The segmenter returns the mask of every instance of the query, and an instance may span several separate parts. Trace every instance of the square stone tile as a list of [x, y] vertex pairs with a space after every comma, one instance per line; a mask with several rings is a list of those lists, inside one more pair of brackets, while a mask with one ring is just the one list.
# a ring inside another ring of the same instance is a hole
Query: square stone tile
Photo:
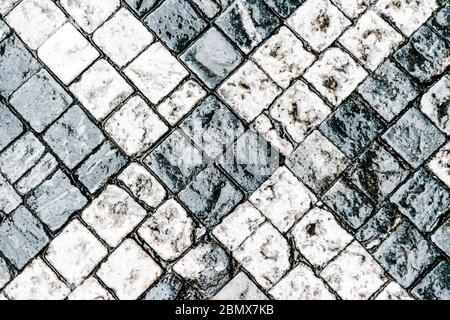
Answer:
[[160, 301], [161, 300], [174, 300], [179, 297], [180, 293], [185, 289], [185, 285], [183, 283], [177, 275], [173, 273], [167, 273], [163, 276], [148, 290], [143, 298], [145, 300], [152, 300], [150, 301], [156, 300]]
[[23, 132], [23, 126], [21, 122], [11, 111], [4, 103], [0, 102], [0, 117], [2, 120], [2, 125], [0, 128], [0, 151], [1, 151]]
[[370, 201], [368, 197], [346, 180], [341, 179], [332, 186], [325, 194], [322, 199], [325, 204], [333, 210], [339, 218], [343, 220], [350, 227], [355, 230], [359, 228], [372, 214], [374, 209], [374, 205]]
[[25, 120], [29, 122], [32, 128], [39, 132], [41, 132], [63, 112], [73, 101], [69, 94], [65, 90], [46, 70], [43, 69], [33, 76], [12, 95], [10, 101], [11, 105], [16, 109]]
[[447, 261], [442, 261], [415, 286], [412, 292], [413, 295], [418, 297], [424, 300], [450, 300], [450, 263]]
[[160, 144], [154, 149], [150, 153], [144, 160], [145, 164], [152, 170], [172, 192], [177, 193], [183, 189], [191, 179], [203, 169], [206, 165], [201, 152], [192, 145], [189, 140], [178, 131], [174, 131]]
[[18, 207], [22, 202], [22, 199], [9, 182], [1, 175], [0, 176], [0, 210], [7, 214], [8, 214]]
[[[99, 57], [99, 53], [83, 36], [72, 24], [66, 23], [47, 40], [38, 50], [38, 56], [49, 68], [64, 84], [68, 85], [77, 77], [94, 61]], [[71, 60], [70, 64], [66, 63]]]
[[0, 43], [0, 95], [6, 98], [10, 96], [13, 92], [19, 88], [21, 84], [27, 80], [41, 68], [39, 63], [25, 47], [16, 35], [12, 35]]
[[269, 143], [284, 156], [289, 156], [294, 149], [294, 143], [288, 135], [281, 122], [277, 121], [270, 117], [268, 113], [264, 112], [254, 120], [251, 124], [251, 128], [267, 140], [268, 144]]
[[360, 82], [361, 82], [367, 77], [367, 72], [352, 59], [351, 56], [340, 49], [334, 47], [327, 50], [318, 61], [317, 61], [308, 69], [304, 75], [305, 79], [309, 82], [326, 98], [334, 105], [338, 105], [353, 92]]
[[314, 194], [305, 187], [298, 179], [284, 166], [277, 169], [269, 179], [265, 182], [250, 196], [249, 201], [267, 217], [278, 230], [285, 232], [313, 206], [317, 200]]
[[331, 112], [330, 108], [324, 103], [322, 99], [309, 89], [307, 85], [301, 81], [296, 81], [293, 85], [288, 88], [275, 102], [270, 109], [270, 116], [274, 119], [282, 123], [286, 131], [293, 140], [298, 143], [302, 142], [310, 132], [316, 128]]
[[93, 38], [94, 41], [99, 47], [117, 66], [122, 67], [128, 63], [153, 42], [154, 38], [152, 34], [146, 29], [142, 23], [138, 20], [126, 9], [123, 8], [118, 11], [94, 33]]
[[115, 247], [146, 217], [147, 212], [138, 204], [123, 190], [113, 185], [109, 185], [83, 212], [81, 216], [84, 221], [110, 246]]
[[212, 233], [227, 249], [233, 252], [251, 235], [258, 229], [260, 225], [266, 221], [265, 217], [248, 201], [239, 205], [232, 213], [225, 217], [221, 223], [213, 229]]
[[354, 157], [358, 154], [368, 145], [384, 130], [384, 126], [382, 122], [360, 98], [356, 95], [352, 95], [339, 106], [334, 113], [327, 118], [320, 126], [320, 131], [333, 143], [350, 158]]
[[86, 159], [75, 172], [75, 177], [88, 189], [90, 193], [94, 193], [100, 189], [104, 185], [105, 185], [110, 178], [121, 170], [127, 163], [127, 159], [120, 150], [115, 147], [110, 141], [106, 141], [100, 146], [101, 147]]
[[250, 1], [240, 0], [235, 0], [215, 21], [215, 23], [246, 55], [251, 51], [260, 43], [270, 35], [280, 23], [279, 19], [273, 14], [263, 0], [254, 0]]
[[294, 226], [290, 232], [295, 242], [295, 245], [301, 254], [311, 263], [316, 267], [322, 267], [341, 252], [354, 238], [344, 229], [340, 226], [332, 214], [326, 210], [320, 207], [316, 207], [311, 210]]
[[391, 282], [376, 296], [375, 300], [414, 300], [408, 293], [408, 292], [395, 282]]
[[368, 102], [370, 106], [380, 114], [385, 120], [390, 121], [404, 109], [419, 94], [419, 90], [416, 84], [406, 76], [404, 72], [399, 69], [390, 59], [388, 59], [358, 87], [358, 93]]
[[406, 222], [402, 222], [395, 230], [380, 246], [374, 253], [375, 258], [400, 285], [407, 287], [413, 283], [437, 257], [436, 249], [411, 225]]
[[64, 14], [56, 5], [52, 0], [24, 0], [17, 5], [13, 10], [9, 12], [5, 19], [5, 20], [17, 33], [24, 42], [33, 50], [37, 49], [57, 30], [66, 22], [66, 18]]
[[404, 184], [394, 193], [390, 200], [397, 205], [400, 211], [406, 216], [421, 230], [425, 232], [430, 232], [438, 222], [439, 218], [445, 214], [450, 207], [450, 193], [445, 189], [444, 185], [440, 182], [424, 169], [420, 169]]
[[272, 102], [282, 91], [255, 63], [248, 61], [242, 66], [218, 88], [218, 92], [221, 97], [241, 117], [248, 122], [253, 121], [263, 110], [269, 106]]
[[[135, 300], [153, 283], [159, 278], [163, 271], [159, 265], [133, 240], [127, 239], [108, 257], [107, 261], [102, 264], [97, 272], [98, 276], [107, 286], [113, 290], [119, 299], [124, 300]], [[128, 267], [123, 268], [124, 264]]]
[[156, 108], [160, 115], [173, 126], [177, 124], [206, 94], [206, 91], [194, 80], [190, 79], [184, 83], [179, 86], [169, 97], [156, 106]]
[[450, 187], [450, 143], [448, 143], [440, 149], [438, 153], [435, 154], [431, 160], [427, 165], [430, 171], [434, 173], [439, 179], [449, 187]]
[[100, 261], [107, 256], [107, 250], [99, 241], [79, 220], [75, 219], [67, 225], [61, 233], [57, 237], [53, 239], [46, 251], [45, 257], [54, 268], [71, 284], [76, 285], [80, 284], [89, 273], [91, 273]]
[[166, 192], [164, 188], [152, 174], [140, 164], [133, 162], [119, 175], [117, 179], [125, 184], [126, 187], [130, 190], [132, 195], [146, 204], [151, 207], [156, 207], [164, 200], [166, 196]]
[[339, 42], [346, 48], [365, 66], [372, 71], [376, 69], [392, 51], [396, 49], [398, 45], [402, 42], [403, 37], [373, 11], [369, 10], [365, 14], [361, 16], [357, 23], [348, 30], [340, 37]]
[[45, 154], [45, 147], [37, 137], [32, 132], [27, 132], [8, 147], [0, 156], [0, 172], [2, 172], [9, 182], [13, 184], [17, 182], [25, 173], [36, 165], [41, 157]]
[[102, 132], [87, 116], [79, 106], [73, 106], [45, 132], [44, 139], [50, 147], [69, 169], [73, 169], [104, 140], [104, 136]]
[[225, 300], [229, 301], [244, 300], [268, 300], [267, 296], [258, 288], [255, 284], [244, 272], [240, 272], [216, 294], [212, 300]]
[[125, 68], [124, 73], [152, 103], [157, 104], [161, 99], [172, 91], [188, 74], [185, 68], [159, 43], [155, 43], [148, 48], [129, 65]]
[[450, 75], [444, 75], [441, 79], [430, 88], [428, 90], [422, 97], [420, 103], [420, 107], [421, 111], [429, 117], [438, 128], [448, 135], [450, 135], [450, 95], [448, 94], [450, 91]]
[[352, 22], [336, 7], [328, 0], [306, 0], [286, 22], [298, 33], [300, 37], [307, 41], [310, 46], [315, 50], [320, 52], [324, 50], [332, 44], [339, 36]]
[[199, 243], [185, 255], [174, 265], [173, 270], [187, 281], [194, 283], [201, 290], [212, 295], [218, 292], [225, 284], [229, 282], [232, 277], [230, 272], [232, 263], [233, 263], [231, 257], [218, 244], [213, 241]]
[[10, 215], [8, 217], [0, 226], [0, 251], [17, 269], [21, 269], [43, 249], [49, 243], [49, 238], [44, 230], [42, 223], [38, 220], [23, 206], [21, 206]]
[[394, 57], [407, 72], [420, 81], [423, 82], [429, 81], [434, 76], [441, 74], [450, 63], [448, 58], [450, 55], [450, 44], [441, 38], [430, 28], [424, 25], [412, 35], [407, 44], [395, 53]]
[[415, 108], [411, 108], [392, 126], [382, 135], [383, 139], [404, 159], [411, 165], [416, 168], [420, 165], [435, 151], [445, 142], [445, 136], [419, 111]]
[[331, 0], [345, 15], [351, 18], [356, 18], [364, 12], [367, 8], [369, 6], [379, 0], [359, 0], [355, 1], [341, 0]]
[[290, 255], [290, 248], [286, 239], [268, 222], [262, 225], [254, 234], [247, 238], [239, 248], [232, 253], [234, 257], [253, 277], [263, 288], [267, 290], [273, 287], [291, 268]]
[[366, 300], [380, 288], [387, 280], [381, 267], [363, 247], [354, 241], [333, 261], [322, 271], [321, 275], [325, 280], [343, 299], [350, 300]]
[[362, 226], [360, 227], [358, 231], [355, 235], [356, 239], [371, 253], [378, 248], [378, 247], [392, 232], [404, 219], [404, 218], [394, 206], [390, 205], [385, 205]]
[[214, 27], [212, 27], [181, 55], [182, 61], [210, 88], [214, 88], [218, 85], [233, 71], [242, 63], [243, 58], [239, 51], [233, 46], [231, 42]]
[[62, 300], [70, 293], [70, 289], [65, 285], [41, 258], [37, 258], [20, 274], [5, 288], [4, 292], [11, 300]]
[[352, 182], [360, 189], [366, 193], [371, 199], [378, 203], [382, 201], [406, 178], [409, 173], [409, 171], [406, 166], [399, 161], [384, 147], [375, 142], [369, 149], [365, 151], [363, 155], [358, 159], [354, 170], [352, 170], [351, 177]]
[[80, 79], [73, 83], [70, 87], [71, 92], [76, 96], [81, 103], [94, 117], [99, 122], [105, 118], [128, 97], [132, 94], [134, 90], [106, 60], [99, 60], [94, 64], [82, 75]]
[[41, 221], [49, 227], [51, 231], [55, 232], [61, 228], [69, 219], [73, 214], [84, 207], [88, 201], [84, 195], [75, 187], [65, 173], [64, 173], [59, 169], [54, 175], [44, 182], [31, 193], [26, 199], [26, 203], [31, 210], [38, 216]]
[[287, 28], [282, 26], [277, 33], [273, 35], [259, 48], [255, 52], [252, 57], [254, 61], [258, 63], [269, 75], [277, 84], [283, 88], [287, 88], [291, 82], [300, 76], [315, 60], [315, 55], [305, 50], [303, 43]]
[[326, 190], [330, 185], [345, 168], [348, 162], [348, 158], [326, 138], [319, 131], [315, 130], [307, 137], [291, 155], [286, 162], [287, 167], [290, 168], [297, 177], [314, 191], [320, 193]]
[[60, 4], [83, 30], [89, 34], [94, 32], [97, 28], [107, 20], [120, 5], [120, 0], [98, 0], [94, 1], [86, 0], [60, 0]]
[[300, 6], [304, 1], [305, 0], [264, 0], [271, 8], [281, 16], [284, 18], [286, 18]]
[[179, 193], [179, 199], [194, 215], [202, 223], [208, 228], [212, 228], [219, 223], [224, 217], [228, 215], [243, 198], [243, 194], [232, 181], [231, 181], [220, 171], [214, 166], [210, 166], [197, 175], [187, 187]]
[[167, 261], [172, 261], [176, 259], [181, 255], [193, 244], [193, 240], [196, 236], [197, 227], [184, 208], [174, 199], [170, 199], [158, 208], [141, 226], [137, 231], [140, 237], [163, 259]]
[[214, 96], [209, 96], [181, 123], [180, 127], [193, 141], [197, 145], [205, 152], [208, 157], [215, 158], [222, 154], [227, 147], [231, 144], [246, 130], [241, 120], [234, 115], [219, 99]]
[[96, 300], [114, 300], [113, 296], [104, 288], [96, 278], [91, 277], [86, 280], [80, 285], [74, 289], [68, 297], [67, 300], [78, 300], [76, 301], [85, 300], [89, 300], [87, 301]]
[[449, 218], [435, 231], [431, 237], [431, 240], [443, 251], [450, 257], [450, 243], [448, 240], [450, 236], [450, 218]]
[[393, 22], [406, 36], [409, 36], [424, 23], [431, 16], [432, 12], [438, 8], [438, 5], [435, 0], [402, 1], [390, 0], [379, 0], [375, 6], [376, 10], [382, 15]]
[[447, 3], [435, 16], [429, 23], [435, 30], [449, 41], [450, 41], [450, 31], [449, 27], [450, 23], [450, 4]]
[[207, 23], [195, 10], [189, 1], [177, 0], [166, 0], [155, 10], [146, 17], [145, 22], [150, 29], [157, 35], [159, 39], [163, 42], [172, 50], [177, 53], [180, 52], [207, 27]]
[[135, 156], [143, 153], [168, 131], [168, 128], [155, 112], [150, 108], [140, 96], [135, 96], [130, 99], [107, 120], [105, 124], [105, 130], [120, 147], [130, 156]]
[[317, 277], [309, 267], [302, 263], [301, 263], [286, 275], [287, 276], [280, 280], [269, 292], [270, 295], [277, 300], [336, 300], [335, 296], [330, 292], [321, 279]]
[[232, 146], [230, 146], [224, 156], [217, 161], [223, 169], [247, 191], [254, 191], [265, 181], [269, 178], [276, 169], [281, 165], [283, 158], [264, 138], [253, 131], [249, 130], [242, 134], [239, 138]]
[[140, 17], [142, 17], [146, 15], [156, 4], [158, 4], [159, 0], [124, 0], [125, 3], [129, 5], [132, 10]]

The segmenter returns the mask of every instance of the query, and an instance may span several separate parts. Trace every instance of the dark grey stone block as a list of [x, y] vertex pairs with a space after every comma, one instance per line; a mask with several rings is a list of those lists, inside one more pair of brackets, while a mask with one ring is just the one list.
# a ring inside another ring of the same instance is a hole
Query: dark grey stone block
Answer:
[[73, 101], [70, 95], [56, 81], [46, 70], [42, 70], [34, 75], [13, 94], [10, 100], [11, 105], [20, 113], [25, 120], [29, 122], [32, 128], [39, 132], [43, 131], [46, 127], [58, 117]]
[[0, 226], [0, 251], [16, 268], [21, 269], [45, 247], [50, 240], [44, 230], [42, 225], [25, 207], [21, 206], [4, 221]]
[[279, 19], [275, 16], [264, 2], [263, 0], [235, 0], [215, 21], [216, 24], [243, 52], [248, 53], [262, 41], [267, 38], [270, 34], [280, 23]]
[[166, 0], [157, 9], [147, 16], [145, 22], [154, 33], [172, 50], [178, 53], [184, 49], [195, 38], [199, 35], [202, 30], [206, 28], [207, 24], [205, 20], [197, 13], [188, 0]]
[[191, 179], [193, 177], [203, 169], [206, 165], [204, 161], [202, 153], [192, 145], [189, 140], [182, 135], [179, 131], [175, 131], [154, 149], [144, 161], [149, 167], [155, 175], [159, 177], [172, 192], [177, 193], [183, 189]]
[[417, 85], [405, 75], [405, 73], [395, 66], [395, 65], [392, 61], [388, 59], [371, 75], [358, 87], [358, 93], [369, 103], [371, 107], [379, 113], [385, 120], [390, 121], [404, 109], [419, 93]]
[[391, 202], [395, 203], [401, 212], [411, 220], [420, 230], [427, 232], [431, 231], [438, 221], [440, 217], [444, 215], [450, 207], [450, 194], [440, 182], [424, 169], [420, 169], [403, 185], [397, 190], [391, 198]]
[[239, 204], [243, 198], [242, 192], [222, 173], [215, 166], [210, 166], [198, 174], [194, 179], [184, 190], [179, 193], [179, 199], [205, 226], [211, 229], [215, 226]]
[[374, 253], [374, 257], [389, 274], [401, 285], [407, 287], [413, 283], [437, 257], [437, 253], [433, 246], [410, 224], [406, 222], [402, 222], [395, 230], [380, 246]]
[[174, 274], [167, 274], [157, 282], [145, 295], [144, 300], [175, 300], [179, 294], [183, 287], [183, 284], [179, 278], [179, 277]]
[[450, 300], [450, 261], [442, 261], [428, 274], [416, 285], [412, 291], [413, 295], [421, 299], [428, 300]]
[[274, 171], [282, 164], [283, 158], [264, 138], [253, 131], [248, 130], [238, 138], [234, 144], [230, 146], [224, 155], [218, 161], [222, 168], [247, 191], [254, 191], [271, 176]]
[[445, 136], [434, 126], [430, 120], [425, 117], [422, 113], [415, 108], [411, 108], [392, 126], [383, 134], [383, 139], [404, 159], [412, 166], [415, 168], [419, 166], [436, 150], [445, 142]]
[[104, 140], [104, 136], [102, 132], [87, 116], [83, 110], [77, 106], [73, 106], [56, 122], [48, 129], [44, 136], [44, 139], [62, 161], [72, 170], [77, 165], [99, 145]]
[[378, 136], [384, 127], [383, 123], [377, 118], [373, 112], [368, 109], [360, 98], [354, 95], [339, 106], [337, 110], [330, 115], [320, 126], [320, 131], [343, 152], [349, 157], [355, 156], [365, 147]]
[[9, 144], [23, 132], [23, 126], [21, 122], [4, 104], [0, 102], [0, 117], [1, 121], [0, 130], [0, 152]]
[[214, 158], [222, 154], [226, 148], [232, 143], [246, 130], [241, 120], [234, 115], [223, 103], [214, 96], [210, 96], [196, 108], [190, 116], [183, 121], [180, 127], [210, 158]]
[[111, 177], [121, 170], [127, 163], [127, 159], [120, 150], [115, 147], [111, 142], [107, 141], [94, 153], [85, 161], [81, 165], [76, 171], [75, 175], [78, 179], [91, 193], [95, 192], [105, 184], [108, 180]]
[[26, 201], [27, 204], [32, 211], [54, 232], [63, 226], [73, 214], [84, 207], [88, 201], [81, 193], [71, 182], [67, 176], [59, 169], [54, 175], [44, 182], [30, 194]]
[[239, 51], [214, 27], [210, 29], [203, 35], [190, 47], [186, 51], [181, 57], [181, 58], [192, 71], [210, 88], [215, 88], [227, 76], [240, 65], [243, 60], [243, 58]]

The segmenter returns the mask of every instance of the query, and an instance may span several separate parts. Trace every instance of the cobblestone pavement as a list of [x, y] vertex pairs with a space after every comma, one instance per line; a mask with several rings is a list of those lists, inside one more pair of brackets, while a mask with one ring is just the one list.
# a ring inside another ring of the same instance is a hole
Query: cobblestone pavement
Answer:
[[0, 0], [0, 299], [450, 299], [450, 50], [450, 3], [438, 0]]

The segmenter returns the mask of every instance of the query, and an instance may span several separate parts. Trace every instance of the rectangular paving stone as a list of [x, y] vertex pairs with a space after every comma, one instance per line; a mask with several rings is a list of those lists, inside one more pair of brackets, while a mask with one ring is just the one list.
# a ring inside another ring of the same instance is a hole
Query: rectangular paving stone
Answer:
[[91, 121], [83, 110], [78, 106], [73, 106], [45, 132], [44, 139], [47, 143], [68, 168], [72, 169], [76, 166], [104, 140], [104, 135], [100, 129]]
[[81, 193], [78, 188], [74, 186], [65, 173], [60, 170], [58, 170], [55, 174], [33, 191], [26, 200], [26, 203], [29, 207], [40, 219], [44, 223], [49, 227], [51, 231], [55, 232], [61, 228], [75, 212], [81, 209], [87, 204], [88, 200]]
[[0, 152], [17, 137], [23, 132], [23, 126], [21, 122], [8, 108], [4, 103], [0, 102], [0, 119], [2, 119], [2, 124], [0, 127]]
[[58, 117], [73, 101], [69, 94], [56, 81], [46, 70], [42, 70], [33, 76], [13, 94], [10, 100], [11, 105], [20, 113], [25, 120], [29, 122], [32, 128], [39, 132], [43, 131], [46, 127]]
[[49, 238], [45, 232], [42, 223], [33, 216], [25, 207], [21, 206], [8, 217], [0, 226], [0, 251], [16, 268], [21, 269], [45, 247], [49, 241]]
[[104, 142], [98, 150], [82, 163], [75, 173], [75, 175], [80, 182], [88, 189], [90, 193], [94, 193], [106, 183], [110, 177], [118, 173], [127, 163], [127, 157], [109, 141]]
[[437, 257], [436, 249], [419, 233], [417, 229], [407, 222], [402, 222], [395, 230], [379, 247], [374, 254], [375, 258], [399, 284], [405, 287], [409, 287], [425, 270]]

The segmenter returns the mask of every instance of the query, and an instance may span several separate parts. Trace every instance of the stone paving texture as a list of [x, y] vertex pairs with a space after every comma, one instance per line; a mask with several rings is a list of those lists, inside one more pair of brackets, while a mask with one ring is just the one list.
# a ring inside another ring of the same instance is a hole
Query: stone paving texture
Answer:
[[225, 300], [341, 300], [450, 300], [450, 2], [429, 0], [1, 0], [0, 5], [0, 300], [58, 299], [81, 300], [200, 300], [204, 299]]

